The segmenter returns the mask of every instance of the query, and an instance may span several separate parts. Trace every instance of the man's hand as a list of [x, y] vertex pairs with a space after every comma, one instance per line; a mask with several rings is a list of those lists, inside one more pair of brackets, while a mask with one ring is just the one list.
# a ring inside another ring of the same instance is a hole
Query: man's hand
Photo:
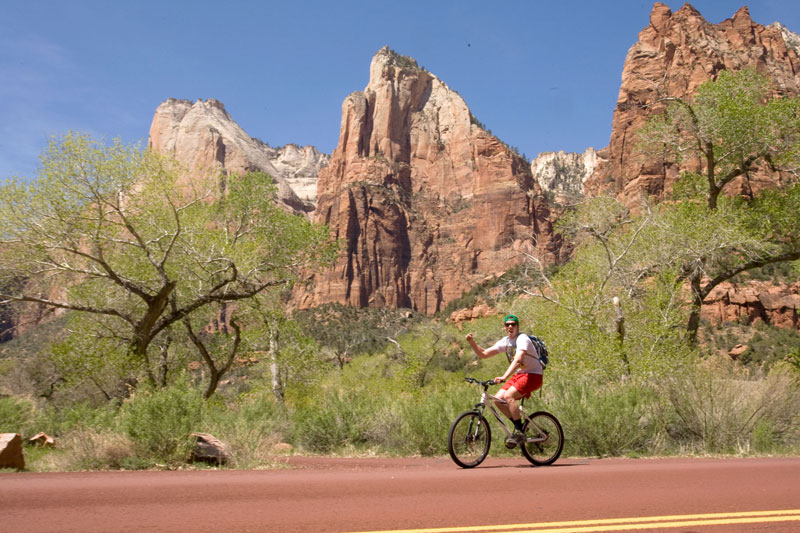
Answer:
[[500, 376], [494, 378], [494, 382], [495, 384], [499, 384], [503, 382], [504, 380], [504, 378]]
[[470, 342], [473, 340], [473, 333], [469, 333], [466, 335], [466, 339], [469, 343]]

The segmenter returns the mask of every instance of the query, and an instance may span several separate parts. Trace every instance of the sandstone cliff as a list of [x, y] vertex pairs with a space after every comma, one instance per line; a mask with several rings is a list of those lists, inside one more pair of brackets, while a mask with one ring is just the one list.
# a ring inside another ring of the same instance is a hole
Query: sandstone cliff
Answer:
[[778, 91], [788, 94], [800, 94], [800, 38], [777, 23], [766, 27], [752, 21], [747, 8], [743, 7], [730, 18], [718, 24], [709, 23], [688, 3], [674, 13], [664, 4], [656, 3], [650, 16], [650, 24], [640, 32], [638, 42], [631, 47], [626, 57], [618, 99], [613, 116], [610, 146], [598, 152], [598, 167], [586, 183], [587, 193], [613, 192], [626, 201], [634, 201], [643, 192], [660, 197], [679, 174], [679, 170], [654, 159], [645, 160], [636, 153], [637, 132], [650, 116], [663, 110], [658, 105], [644, 108], [658, 99], [658, 90], [673, 97], [690, 97], [700, 84], [715, 77], [722, 69], [737, 70], [750, 66], [770, 76]]
[[297, 292], [295, 302], [303, 308], [333, 301], [357, 306], [407, 307], [432, 314], [486, 277], [501, 273], [522, 260], [521, 252], [528, 252], [537, 246], [552, 254], [558, 247], [552, 242], [548, 208], [525, 160], [479, 126], [462, 98], [434, 75], [417, 66], [414, 60], [397, 54], [385, 47], [374, 56], [370, 66], [370, 80], [364, 91], [352, 93], [344, 100], [339, 141], [328, 166], [320, 172], [318, 183], [318, 205], [313, 217], [319, 222], [328, 224], [334, 237], [345, 243], [334, 267], [314, 277], [312, 286]]
[[329, 157], [310, 146], [300, 147], [291, 144], [280, 148], [273, 148], [262, 142], [249, 136], [227, 113], [222, 103], [214, 99], [192, 102], [184, 100], [168, 99], [157, 108], [151, 125], [148, 146], [157, 152], [171, 155], [196, 172], [219, 168], [229, 172], [261, 171], [270, 174], [278, 182], [280, 199], [295, 210], [307, 212], [313, 210], [316, 203], [316, 181], [319, 170], [327, 164]]

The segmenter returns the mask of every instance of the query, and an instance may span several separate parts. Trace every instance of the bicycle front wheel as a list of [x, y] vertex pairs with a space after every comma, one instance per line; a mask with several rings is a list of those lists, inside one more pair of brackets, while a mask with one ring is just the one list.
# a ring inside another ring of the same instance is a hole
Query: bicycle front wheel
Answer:
[[564, 444], [564, 437], [561, 425], [554, 415], [543, 411], [539, 411], [532, 414], [524, 426], [526, 442], [520, 449], [528, 461], [537, 466], [544, 466], [549, 465], [556, 461], [562, 452]]
[[451, 457], [455, 463], [464, 468], [472, 468], [477, 466], [485, 459], [488, 454], [491, 442], [491, 431], [487, 421], [478, 411], [468, 411], [459, 415], [450, 426], [448, 437], [448, 449]]

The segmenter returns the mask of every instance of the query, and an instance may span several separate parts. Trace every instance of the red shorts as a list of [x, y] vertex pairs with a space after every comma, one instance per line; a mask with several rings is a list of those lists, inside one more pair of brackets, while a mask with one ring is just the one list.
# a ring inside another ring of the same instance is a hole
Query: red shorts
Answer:
[[531, 393], [541, 387], [543, 383], [543, 374], [523, 373], [518, 374], [514, 374], [501, 388], [507, 390], [513, 387], [525, 398], [529, 398]]

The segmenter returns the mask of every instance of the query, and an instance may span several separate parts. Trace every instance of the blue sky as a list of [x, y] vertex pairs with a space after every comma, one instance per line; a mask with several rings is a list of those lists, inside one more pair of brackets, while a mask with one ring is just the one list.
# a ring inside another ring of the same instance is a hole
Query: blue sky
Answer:
[[[542, 151], [576, 151], [607, 146], [625, 53], [649, 21], [652, 1], [528, 0], [495, 1], [326, 1], [84, 0], [0, 0], [0, 178], [35, 176], [39, 155], [50, 137], [73, 129], [101, 138], [145, 143], [156, 106], [170, 97], [192, 100], [214, 98], [224, 103], [229, 113], [250, 135], [276, 147], [289, 143], [312, 145], [329, 154], [337, 144], [343, 98], [367, 85], [371, 57], [384, 45], [411, 57], [462, 95], [475, 116], [504, 141], [532, 158]], [[777, 21], [800, 34], [800, 3], [795, 0], [757, 0], [747, 3], [753, 20], [764, 25]], [[744, 4], [743, 0], [698, 0], [692, 3], [708, 21], [717, 23], [729, 17]], [[675, 12], [683, 3], [665, 2]]]

